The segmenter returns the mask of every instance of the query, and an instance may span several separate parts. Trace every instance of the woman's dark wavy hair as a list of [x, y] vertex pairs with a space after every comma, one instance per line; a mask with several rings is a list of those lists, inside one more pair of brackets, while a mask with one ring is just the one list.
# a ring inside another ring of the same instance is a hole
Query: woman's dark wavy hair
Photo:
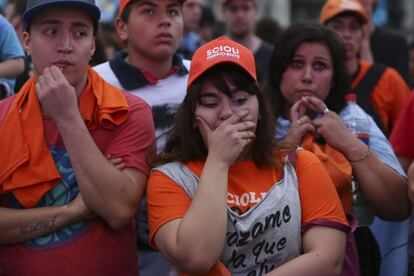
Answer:
[[223, 63], [212, 67], [204, 73], [188, 87], [186, 96], [176, 115], [172, 129], [167, 134], [167, 141], [164, 149], [156, 159], [151, 162], [153, 166], [175, 161], [185, 162], [197, 160], [206, 160], [208, 152], [198, 128], [195, 127], [195, 111], [200, 95], [202, 87], [208, 82], [231, 98], [231, 90], [229, 84], [248, 92], [249, 93], [257, 96], [259, 107], [259, 118], [256, 130], [256, 137], [251, 149], [252, 158], [255, 164], [259, 167], [281, 167], [276, 158], [277, 151], [274, 135], [274, 118], [269, 101], [264, 94], [255, 80], [242, 69], [238, 66], [230, 63]]
[[329, 49], [333, 67], [333, 85], [325, 101], [329, 109], [338, 113], [344, 108], [345, 104], [344, 96], [349, 90], [350, 86], [350, 82], [345, 60], [345, 50], [341, 41], [334, 31], [327, 27], [320, 24], [307, 23], [294, 25], [288, 28], [284, 33], [279, 41], [275, 46], [269, 64], [268, 82], [266, 87], [266, 91], [272, 99], [273, 108], [276, 118], [283, 115], [283, 109], [285, 100], [280, 89], [281, 82], [283, 74], [291, 62], [298, 47], [303, 43], [322, 43]]

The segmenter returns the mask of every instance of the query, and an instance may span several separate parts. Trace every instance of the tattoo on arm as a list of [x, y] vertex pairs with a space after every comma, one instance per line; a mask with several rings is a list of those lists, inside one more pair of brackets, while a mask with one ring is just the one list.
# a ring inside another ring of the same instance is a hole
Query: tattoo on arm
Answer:
[[41, 221], [36, 223], [23, 225], [20, 230], [20, 233], [21, 235], [26, 234], [32, 232], [38, 231], [46, 229], [52, 229], [54, 226], [56, 218], [56, 216], [54, 216]]

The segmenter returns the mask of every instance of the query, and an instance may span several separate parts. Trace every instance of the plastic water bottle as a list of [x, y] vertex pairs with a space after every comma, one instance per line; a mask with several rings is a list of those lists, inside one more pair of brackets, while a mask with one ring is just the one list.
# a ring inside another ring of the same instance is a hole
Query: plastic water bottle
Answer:
[[370, 121], [368, 116], [362, 109], [357, 106], [357, 96], [353, 93], [348, 93], [345, 97], [347, 104], [345, 111], [344, 118], [344, 122], [347, 127], [349, 131], [369, 146]]
[[[356, 94], [351, 93], [344, 96], [347, 102], [347, 106], [343, 114], [343, 120], [348, 129], [351, 133], [357, 137], [362, 141], [369, 146], [370, 121], [368, 115], [359, 108], [356, 103], [357, 99]], [[354, 176], [351, 185], [352, 183], [352, 213], [354, 217], [358, 220], [358, 226], [368, 226], [373, 222], [375, 211], [371, 204], [369, 203], [360, 187], [358, 180]]]

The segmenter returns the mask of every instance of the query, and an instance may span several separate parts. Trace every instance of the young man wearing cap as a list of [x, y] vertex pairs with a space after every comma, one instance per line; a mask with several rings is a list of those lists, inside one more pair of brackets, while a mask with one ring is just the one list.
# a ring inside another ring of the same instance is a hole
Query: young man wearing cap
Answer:
[[[345, 47], [347, 67], [352, 79], [352, 88], [356, 91], [358, 98], [357, 103], [369, 113], [386, 132], [390, 132], [409, 94], [409, 89], [400, 75], [392, 68], [359, 60], [363, 35], [363, 25], [368, 22], [363, 6], [356, 0], [328, 0], [321, 10], [320, 19], [322, 23], [331, 27], [342, 39]], [[376, 217], [374, 222], [369, 226], [379, 246], [380, 256], [374, 261], [376, 245], [368, 248], [372, 236], [367, 229], [357, 230], [357, 239], [364, 239], [364, 243], [359, 243], [359, 251], [361, 275], [378, 275], [380, 269], [380, 275], [406, 275], [407, 261], [407, 243], [409, 220], [398, 222], [387, 222]], [[385, 155], [389, 161], [395, 162]]]
[[390, 133], [395, 121], [409, 94], [409, 89], [402, 77], [392, 68], [370, 63], [359, 59], [363, 35], [363, 27], [368, 21], [363, 8], [357, 0], [328, 0], [321, 10], [320, 19], [322, 23], [331, 27], [341, 38], [344, 44], [346, 51], [346, 61], [348, 70], [352, 80], [352, 87], [356, 92], [358, 96], [358, 102], [361, 107], [374, 118], [377, 123], [386, 134]]
[[267, 78], [268, 64], [273, 48], [273, 46], [259, 38], [255, 33], [255, 26], [258, 15], [257, 5], [256, 0], [221, 0], [222, 6], [222, 17], [226, 26], [226, 35], [233, 40], [245, 46], [253, 52], [259, 77], [259, 81], [264, 82]]
[[[116, 53], [113, 59], [94, 68], [105, 80], [129, 94], [139, 96], [151, 106], [156, 132], [158, 137], [168, 129], [172, 123], [174, 115], [185, 95], [189, 64], [189, 60], [184, 60], [176, 53], [183, 31], [183, 24], [182, 7], [184, 0], [121, 0], [119, 14], [116, 20], [115, 24], [118, 35], [125, 42], [126, 51]], [[148, 226], [146, 222], [146, 208], [145, 201], [142, 201], [137, 219], [138, 242], [140, 270], [140, 275], [158, 275], [167, 274], [171, 266], [155, 251], [148, 246]], [[163, 139], [157, 139], [158, 148], [162, 147]]]
[[186, 0], [151, 0], [147, 1], [135, 0], [121, 0], [120, 5], [120, 11], [115, 23], [118, 35], [125, 42], [126, 50], [115, 54], [114, 58], [107, 62], [93, 67], [106, 81], [128, 93], [138, 96], [148, 103], [152, 108], [157, 134], [163, 133], [170, 125], [173, 115], [185, 96], [186, 84], [188, 76], [189, 61], [183, 59], [175, 53], [179, 45], [183, 30], [182, 3]]
[[[139, 201], [145, 189], [148, 167], [146, 160], [147, 151], [154, 141], [154, 132], [150, 110], [147, 104], [138, 98], [127, 95], [107, 83], [89, 67], [88, 63], [95, 50], [95, 39], [100, 13], [93, 0], [36, 0], [28, 2], [24, 17], [26, 29], [23, 35], [23, 46], [32, 59], [35, 75], [27, 81], [17, 95], [0, 102], [0, 186], [0, 244], [0, 274], [5, 275], [112, 275], [137, 275], [137, 271], [134, 228], [132, 222]], [[108, 155], [115, 159], [113, 164], [106, 159]]]

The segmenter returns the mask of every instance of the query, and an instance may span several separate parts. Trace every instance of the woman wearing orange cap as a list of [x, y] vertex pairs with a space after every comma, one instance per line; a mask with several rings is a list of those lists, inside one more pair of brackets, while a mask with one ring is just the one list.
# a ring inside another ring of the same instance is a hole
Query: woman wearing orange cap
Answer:
[[[409, 205], [407, 193], [407, 182], [389, 143], [372, 118], [367, 116], [361, 108], [357, 107], [360, 112], [368, 118], [370, 127], [369, 134], [370, 142], [368, 146], [347, 130], [344, 123], [347, 110], [344, 96], [348, 92], [349, 84], [344, 55], [345, 51], [341, 42], [331, 29], [318, 24], [295, 25], [286, 30], [279, 42], [270, 60], [268, 93], [273, 97], [275, 114], [277, 118], [277, 139], [291, 142], [315, 153], [321, 160], [331, 176], [342, 202], [346, 214], [351, 214], [351, 175], [353, 174], [359, 182], [367, 198], [374, 208], [377, 215], [384, 219], [401, 220], [409, 216]], [[359, 275], [358, 261], [355, 248], [355, 244], [350, 234], [348, 241], [344, 265], [343, 275]]]
[[182, 271], [190, 274], [233, 275], [336, 275], [341, 274], [346, 235], [349, 229], [339, 200], [329, 176], [318, 159], [310, 152], [276, 144], [274, 140], [273, 118], [266, 99], [258, 86], [253, 55], [248, 49], [226, 38], [222, 37], [205, 44], [195, 52], [191, 66], [186, 97], [178, 113], [164, 150], [156, 161], [157, 165], [149, 179], [147, 194], [151, 244], [157, 248]]

